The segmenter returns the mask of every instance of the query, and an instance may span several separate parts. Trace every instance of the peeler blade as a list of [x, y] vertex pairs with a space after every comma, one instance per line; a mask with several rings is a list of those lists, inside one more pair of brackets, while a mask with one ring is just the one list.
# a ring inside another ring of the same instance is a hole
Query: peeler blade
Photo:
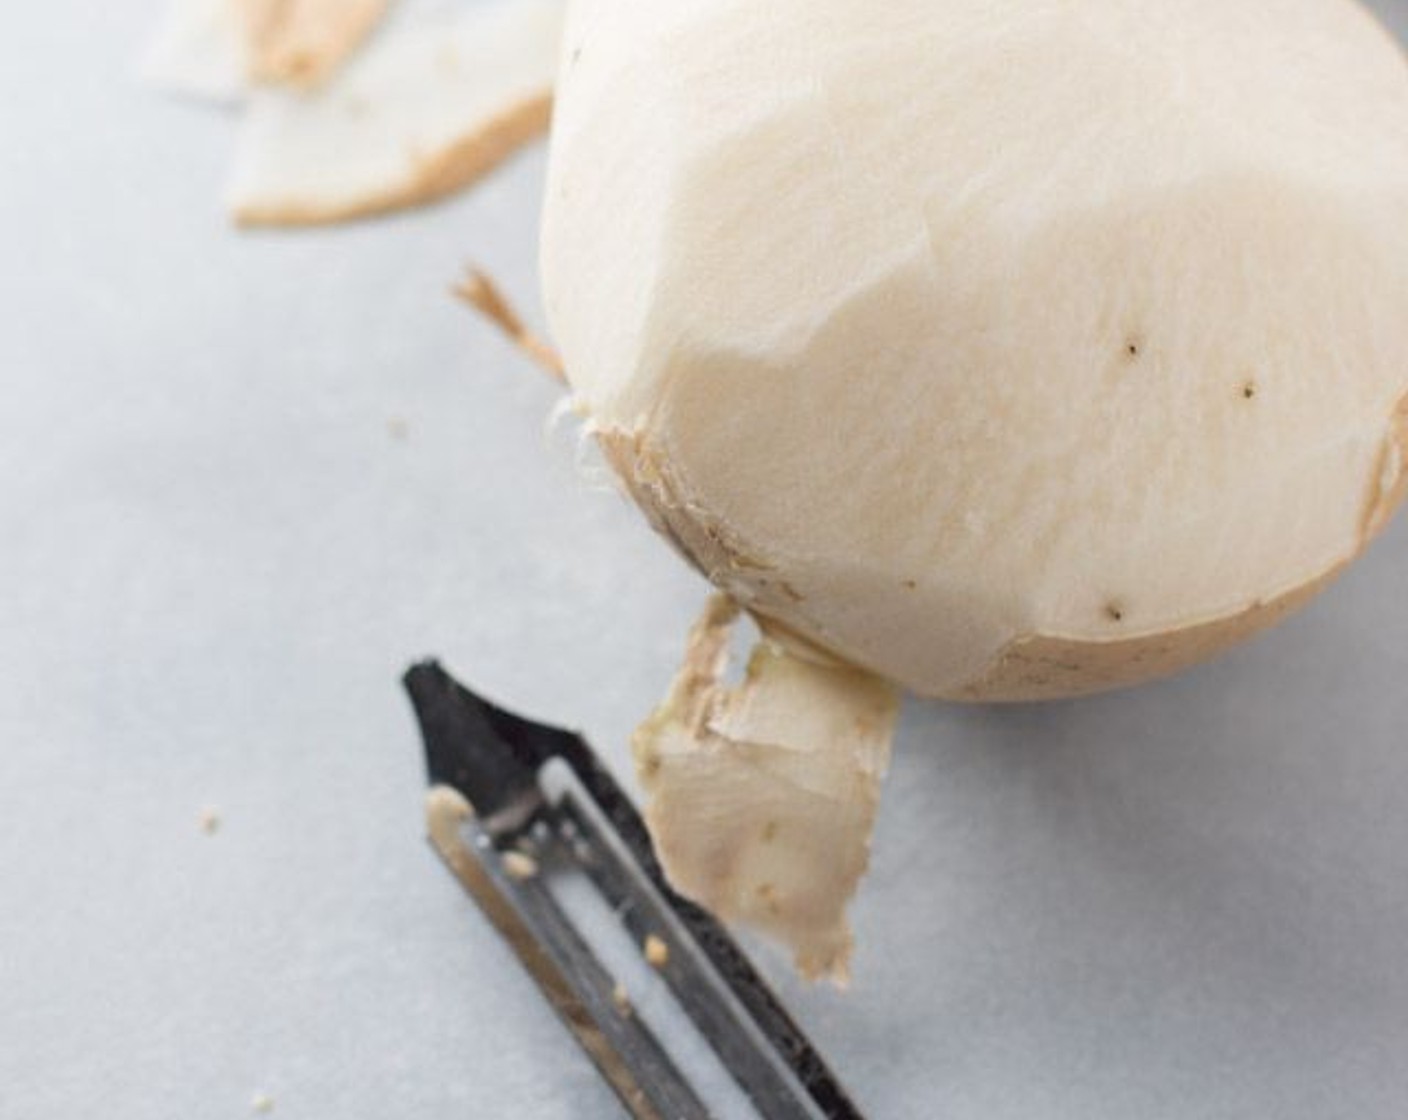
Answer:
[[622, 985], [601, 960], [552, 891], [554, 876], [571, 871], [589, 882], [637, 945], [655, 943], [661, 952], [655, 973], [763, 1120], [861, 1120], [861, 1114], [828, 1066], [725, 929], [702, 909], [675, 893], [667, 884], [640, 815], [585, 740], [571, 732], [526, 720], [492, 704], [455, 681], [437, 662], [427, 661], [412, 667], [403, 678], [423, 735], [430, 790], [427, 807], [431, 844], [518, 957], [549, 1002], [636, 1120], [707, 1120], [714, 1115], [649, 1024], [622, 1002]]

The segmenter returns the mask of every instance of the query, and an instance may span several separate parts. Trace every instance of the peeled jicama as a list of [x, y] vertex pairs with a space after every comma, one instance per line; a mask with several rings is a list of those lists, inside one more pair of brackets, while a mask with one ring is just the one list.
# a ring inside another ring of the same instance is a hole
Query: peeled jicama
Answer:
[[[775, 648], [800, 659], [856, 666], [923, 695], [966, 700], [1022, 700], [1082, 694], [1183, 669], [1283, 617], [1343, 569], [1384, 525], [1408, 483], [1408, 76], [1403, 53], [1358, 4], [1343, 0], [1061, 0], [684, 0], [655, 4], [594, 0], [570, 10], [542, 248], [548, 312], [576, 398], [629, 491], [690, 561], [759, 619]], [[656, 819], [663, 849], [703, 796], [667, 792], [679, 820]], [[674, 866], [677, 882], [706, 883], [719, 869]], [[798, 843], [829, 843], [822, 825]]]

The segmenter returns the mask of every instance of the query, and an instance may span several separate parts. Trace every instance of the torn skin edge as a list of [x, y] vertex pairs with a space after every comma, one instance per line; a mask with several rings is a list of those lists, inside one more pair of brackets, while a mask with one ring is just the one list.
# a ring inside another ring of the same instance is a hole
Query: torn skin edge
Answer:
[[754, 649], [741, 687], [731, 688], [722, 683], [729, 639], [741, 609], [725, 596], [715, 595], [691, 632], [685, 659], [664, 703], [640, 728], [632, 741], [638, 773], [648, 797], [646, 820], [668, 878], [676, 889], [727, 922], [748, 926], [789, 947], [803, 976], [847, 985], [853, 939], [845, 911], [869, 865], [870, 843], [899, 710], [900, 695], [893, 685], [861, 670], [802, 661], [765, 637]]

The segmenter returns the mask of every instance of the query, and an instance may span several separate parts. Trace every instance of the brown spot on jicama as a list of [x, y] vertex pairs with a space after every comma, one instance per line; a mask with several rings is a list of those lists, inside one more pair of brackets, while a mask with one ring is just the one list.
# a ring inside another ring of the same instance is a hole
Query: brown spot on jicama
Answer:
[[550, 124], [553, 99], [550, 91], [531, 96], [482, 122], [475, 130], [438, 152], [419, 156], [403, 182], [357, 199], [323, 205], [299, 202], [247, 204], [237, 206], [233, 217], [240, 226], [313, 226], [334, 224], [439, 202], [481, 179], [529, 142], [546, 133]]
[[779, 832], [779, 823], [776, 821], [769, 821], [765, 826], [762, 833], [762, 837], [764, 841], [770, 843], [776, 840]]
[[1106, 615], [1109, 620], [1117, 623], [1121, 623], [1125, 620], [1126, 614], [1126, 610], [1123, 604], [1117, 601], [1112, 601], [1106, 605], [1105, 610]]
[[1242, 395], [1245, 400], [1252, 400], [1257, 396], [1259, 391], [1257, 383], [1253, 381], [1247, 381], [1242, 388]]

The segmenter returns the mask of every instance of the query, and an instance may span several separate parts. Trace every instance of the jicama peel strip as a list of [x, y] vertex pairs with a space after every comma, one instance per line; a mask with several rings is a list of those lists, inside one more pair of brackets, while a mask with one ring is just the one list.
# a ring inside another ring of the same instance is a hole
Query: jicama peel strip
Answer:
[[145, 83], [164, 91], [233, 107], [245, 101], [252, 87], [260, 83], [307, 90], [325, 83], [361, 45], [384, 16], [390, 0], [170, 0], [138, 70]]
[[639, 730], [634, 743], [638, 771], [649, 799], [647, 820], [666, 871], [677, 889], [725, 919], [755, 928], [790, 946], [802, 974], [846, 982], [853, 941], [845, 911], [868, 865], [870, 840], [898, 710], [898, 694], [892, 686], [864, 672], [800, 660], [766, 638], [754, 648], [743, 684], [733, 689], [721, 683], [730, 633], [739, 610], [729, 599], [716, 596], [691, 635], [686, 660], [663, 707]]

